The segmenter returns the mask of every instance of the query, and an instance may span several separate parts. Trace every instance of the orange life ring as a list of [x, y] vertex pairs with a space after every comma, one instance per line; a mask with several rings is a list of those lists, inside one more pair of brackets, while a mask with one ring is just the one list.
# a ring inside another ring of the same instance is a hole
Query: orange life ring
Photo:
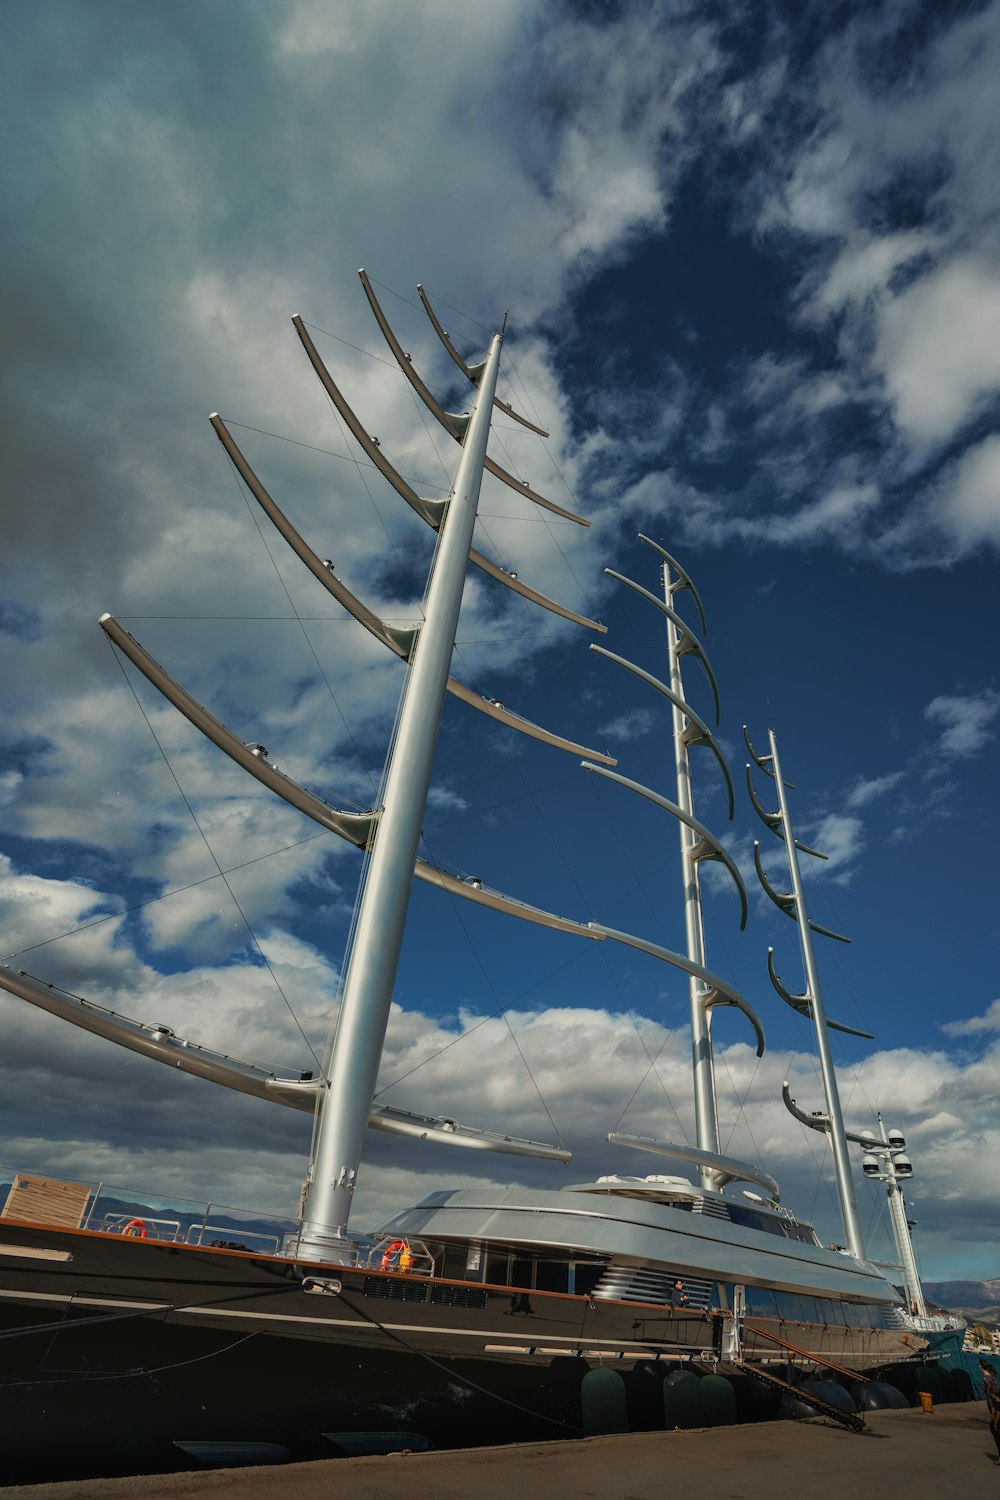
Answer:
[[145, 1222], [139, 1218], [134, 1218], [121, 1228], [121, 1234], [124, 1236], [143, 1238], [147, 1237], [147, 1228]]
[[412, 1255], [408, 1242], [398, 1238], [386, 1246], [381, 1258], [381, 1271], [390, 1270], [394, 1256], [396, 1259], [396, 1269], [408, 1271], [412, 1265]]

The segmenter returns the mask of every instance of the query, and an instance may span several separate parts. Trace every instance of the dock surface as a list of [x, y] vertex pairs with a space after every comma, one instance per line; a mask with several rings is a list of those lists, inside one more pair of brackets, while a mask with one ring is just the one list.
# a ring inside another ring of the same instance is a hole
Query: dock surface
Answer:
[[331, 1460], [300, 1464], [16, 1486], [0, 1490], [5, 1500], [161, 1500], [181, 1496], [186, 1500], [328, 1500], [398, 1500], [509, 1500], [549, 1500], [558, 1495], [581, 1500], [662, 1500], [671, 1493], [695, 1500], [773, 1500], [780, 1494], [799, 1494], [811, 1500], [854, 1500], [866, 1496], [928, 1500], [973, 1493], [978, 1483], [1000, 1491], [1000, 1471], [990, 1464], [996, 1453], [983, 1402], [938, 1406], [932, 1415], [909, 1409], [866, 1413], [867, 1431], [858, 1435], [827, 1421], [778, 1421], [737, 1427], [596, 1437], [576, 1441]]

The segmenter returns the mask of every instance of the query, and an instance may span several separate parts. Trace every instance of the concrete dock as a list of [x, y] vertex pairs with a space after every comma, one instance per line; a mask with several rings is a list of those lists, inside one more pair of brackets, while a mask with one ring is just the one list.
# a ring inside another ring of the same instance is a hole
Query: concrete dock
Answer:
[[975, 1493], [978, 1485], [1000, 1488], [1000, 1471], [990, 1464], [996, 1453], [983, 1402], [939, 1406], [931, 1415], [912, 1410], [866, 1413], [867, 1432], [857, 1434], [826, 1421], [764, 1423], [737, 1427], [596, 1437], [577, 1441], [323, 1461], [311, 1463], [11, 1487], [1, 1491], [5, 1500], [161, 1500], [181, 1496], [188, 1500], [376, 1500], [494, 1500], [562, 1500], [662, 1500], [675, 1494], [692, 1500], [773, 1500], [780, 1495], [800, 1495], [812, 1500], [896, 1500], [950, 1500], [950, 1496]]

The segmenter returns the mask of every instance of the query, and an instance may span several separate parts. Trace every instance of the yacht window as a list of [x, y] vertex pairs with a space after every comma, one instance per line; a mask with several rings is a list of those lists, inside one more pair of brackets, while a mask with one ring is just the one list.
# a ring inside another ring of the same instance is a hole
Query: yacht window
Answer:
[[534, 1263], [532, 1259], [515, 1257], [512, 1261], [510, 1273], [509, 1284], [519, 1288], [532, 1288], [534, 1284]]
[[537, 1290], [566, 1293], [569, 1288], [569, 1267], [567, 1262], [541, 1259], [537, 1262], [535, 1285]]
[[770, 1288], [746, 1287], [746, 1305], [747, 1311], [750, 1315], [772, 1318], [778, 1316], [774, 1293]]
[[728, 1207], [731, 1220], [736, 1224], [777, 1235], [785, 1234], [784, 1221], [765, 1211], [756, 1210], [730, 1200]]
[[775, 1293], [778, 1316], [784, 1319], [804, 1320], [801, 1304], [801, 1300], [797, 1294], [779, 1291]]
[[487, 1284], [500, 1285], [510, 1285], [508, 1252], [488, 1251], [485, 1258], [486, 1262], [485, 1280]]
[[441, 1252], [434, 1255], [437, 1274], [447, 1279], [461, 1280], [482, 1279], [475, 1273], [469, 1274], [467, 1267], [467, 1247], [463, 1244], [458, 1245], [446, 1244]]
[[579, 1295], [589, 1295], [597, 1284], [606, 1269], [603, 1265], [584, 1262], [571, 1263], [570, 1290]]
[[816, 1243], [815, 1233], [808, 1227], [789, 1220], [782, 1220], [785, 1234], [791, 1239], [810, 1244]]

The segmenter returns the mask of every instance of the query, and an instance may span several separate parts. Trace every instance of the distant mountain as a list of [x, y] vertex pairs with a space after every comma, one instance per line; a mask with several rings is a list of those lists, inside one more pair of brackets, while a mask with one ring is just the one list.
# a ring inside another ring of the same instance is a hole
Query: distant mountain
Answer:
[[960, 1313], [967, 1319], [993, 1324], [1000, 1324], [1000, 1277], [984, 1281], [969, 1281], [961, 1280], [923, 1283], [926, 1295], [949, 1310]]

